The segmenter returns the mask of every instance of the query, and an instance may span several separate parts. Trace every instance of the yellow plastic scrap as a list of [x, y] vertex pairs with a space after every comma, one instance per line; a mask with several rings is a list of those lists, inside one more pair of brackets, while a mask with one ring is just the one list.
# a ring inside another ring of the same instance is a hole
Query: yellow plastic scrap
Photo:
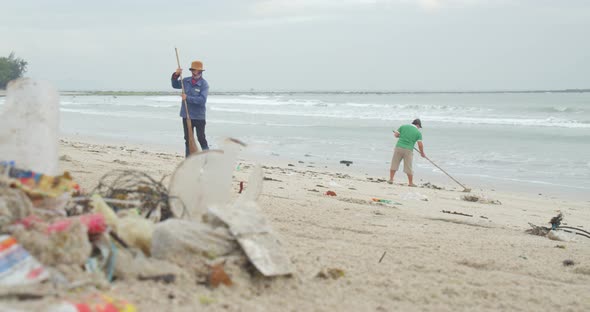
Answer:
[[145, 255], [151, 255], [151, 249], [152, 237], [154, 230], [154, 223], [137, 215], [130, 215], [125, 217], [120, 218], [118, 223], [117, 234], [127, 243], [131, 246], [141, 249]]
[[100, 195], [94, 194], [91, 198], [94, 211], [103, 215], [108, 226], [115, 232], [128, 244], [133, 247], [141, 249], [146, 255], [150, 255], [151, 251], [151, 246], [152, 236], [154, 229], [154, 224], [149, 220], [143, 218], [134, 212], [126, 216], [119, 217]]
[[102, 296], [102, 297], [104, 301], [109, 303], [116, 308], [118, 312], [136, 312], [137, 310], [135, 306], [123, 300], [113, 298], [109, 296], [103, 295]]
[[119, 219], [113, 210], [104, 200], [101, 196], [97, 194], [93, 194], [91, 198], [92, 204], [95, 212], [103, 215], [107, 224], [113, 231], [117, 232], [118, 227]]
[[30, 176], [22, 176], [14, 179], [13, 184], [14, 185], [30, 195], [38, 195], [56, 198], [65, 193], [74, 193], [75, 191], [79, 191], [80, 187], [77, 183], [73, 181], [69, 173], [67, 172], [60, 176], [51, 176], [39, 174], [30, 171]]

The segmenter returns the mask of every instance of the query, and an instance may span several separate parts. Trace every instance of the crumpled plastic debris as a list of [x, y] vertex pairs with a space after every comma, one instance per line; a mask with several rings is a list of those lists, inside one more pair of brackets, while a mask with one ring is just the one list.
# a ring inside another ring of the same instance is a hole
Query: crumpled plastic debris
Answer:
[[61, 231], [56, 231], [52, 233], [48, 234], [47, 226], [40, 224], [34, 224], [31, 229], [17, 228], [13, 234], [22, 246], [45, 265], [52, 266], [60, 264], [78, 265], [79, 266], [83, 265], [90, 256], [92, 247], [89, 241], [86, 227], [75, 219], [68, 228]]
[[105, 232], [107, 228], [104, 216], [100, 214], [87, 214], [79, 216], [61, 219], [49, 224], [48, 224], [36, 215], [32, 215], [23, 219], [16, 221], [16, 224], [22, 224], [27, 230], [37, 224], [43, 224], [46, 228], [46, 232], [49, 234], [57, 232], [64, 232], [75, 222], [79, 222], [87, 228], [88, 234], [100, 234]]
[[142, 250], [145, 255], [150, 255], [151, 251], [152, 239], [155, 226], [153, 222], [138, 215], [129, 215], [119, 219], [117, 227], [117, 234], [129, 245]]
[[9, 181], [7, 182], [32, 196], [38, 195], [54, 198], [61, 196], [63, 194], [70, 194], [74, 192], [78, 192], [80, 189], [79, 185], [74, 181], [68, 172], [64, 172], [64, 174], [59, 176], [51, 176], [41, 173], [9, 166], [4, 166], [0, 165], [0, 176]]
[[152, 236], [151, 255], [157, 259], [167, 260], [182, 265], [188, 259], [199, 257], [205, 259], [214, 259], [218, 257], [227, 255], [238, 248], [234, 238], [225, 227], [212, 227], [211, 225], [190, 220], [173, 219], [169, 219], [156, 225]]
[[31, 201], [22, 191], [4, 186], [0, 185], [0, 230], [16, 221], [27, 217], [33, 213], [33, 207]]
[[284, 250], [279, 240], [272, 230], [266, 219], [260, 211], [256, 202], [262, 190], [263, 173], [261, 166], [256, 166], [251, 175], [248, 183], [249, 187], [236, 201], [233, 205], [224, 207], [213, 207], [209, 209], [211, 213], [228, 225], [231, 233], [235, 237], [253, 265], [257, 268], [259, 272], [266, 276], [275, 276], [292, 274], [293, 270], [291, 262]]
[[570, 242], [568, 241], [573, 241], [577, 238], [575, 233], [570, 233], [560, 230], [551, 230], [547, 233], [547, 237], [552, 240]]
[[485, 204], [490, 204], [501, 205], [501, 202], [498, 200], [488, 199], [488, 198], [484, 196], [470, 195], [463, 195], [461, 198], [462, 200], [472, 202], [477, 202]]
[[171, 274], [175, 276], [182, 277], [187, 276], [186, 272], [180, 267], [169, 261], [160, 260], [153, 257], [147, 257], [142, 253], [135, 250], [119, 249], [118, 254], [117, 252], [115, 263], [116, 261], [114, 276], [118, 279], [133, 279], [141, 277]]
[[[208, 151], [192, 155], [179, 165], [171, 178], [170, 185], [170, 198], [173, 211], [185, 209], [189, 212], [189, 219], [196, 221], [202, 221], [215, 227], [225, 224], [229, 229], [232, 239], [236, 239], [248, 258], [261, 273], [266, 276], [271, 276], [291, 274], [293, 270], [291, 262], [284, 251], [277, 237], [271, 229], [263, 215], [259, 210], [256, 202], [262, 190], [263, 175], [261, 167], [257, 166], [253, 171], [247, 184], [248, 188], [243, 192], [233, 204], [229, 203], [233, 170], [237, 161], [237, 155], [240, 149], [244, 144], [234, 139], [227, 139], [224, 143], [223, 152], [215, 151]], [[155, 240], [156, 230], [151, 252], [155, 252]]]
[[45, 311], [50, 312], [89, 312], [93, 311], [102, 312], [133, 312], [137, 311], [136, 306], [124, 300], [112, 297], [113, 296], [102, 294], [95, 294], [82, 299], [83, 300], [74, 300], [51, 306]]
[[198, 221], [202, 221], [208, 213], [208, 208], [215, 206], [224, 206], [228, 204], [231, 190], [232, 178], [233, 171], [239, 150], [244, 144], [234, 139], [226, 139], [223, 145], [223, 150], [210, 150], [194, 154], [182, 162], [176, 169], [171, 177], [169, 187], [170, 204], [175, 216], [181, 216], [185, 210], [189, 215], [189, 219]]
[[93, 194], [91, 198], [91, 204], [95, 212], [100, 214], [104, 216], [106, 224], [114, 231], [117, 232], [118, 230], [118, 217], [111, 207], [107, 204], [101, 196], [97, 194]]
[[38, 283], [48, 278], [49, 274], [45, 268], [19, 244], [14, 237], [6, 235], [0, 235], [0, 285], [5, 286], [26, 285]]
[[104, 217], [107, 225], [127, 244], [132, 247], [141, 249], [145, 255], [150, 255], [151, 251], [152, 236], [155, 224], [150, 220], [143, 218], [137, 214], [129, 213], [122, 217], [119, 217], [100, 195], [94, 194], [92, 197], [92, 202], [93, 210], [98, 214]]

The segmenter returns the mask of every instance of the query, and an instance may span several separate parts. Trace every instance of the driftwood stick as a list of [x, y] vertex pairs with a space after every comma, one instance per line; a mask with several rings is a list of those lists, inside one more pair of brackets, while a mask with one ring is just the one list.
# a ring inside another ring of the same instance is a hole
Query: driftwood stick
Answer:
[[473, 215], [466, 214], [458, 212], [452, 211], [442, 210], [443, 213], [458, 215], [470, 217], [473, 217]]
[[384, 252], [379, 260], [378, 264], [379, 263], [381, 263], [386, 254], [386, 251], [384, 251]]

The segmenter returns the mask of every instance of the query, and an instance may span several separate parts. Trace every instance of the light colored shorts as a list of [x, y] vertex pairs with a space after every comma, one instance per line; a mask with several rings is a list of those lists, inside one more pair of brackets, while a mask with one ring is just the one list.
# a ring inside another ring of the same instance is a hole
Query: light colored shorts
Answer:
[[405, 148], [395, 147], [394, 152], [391, 163], [391, 170], [397, 171], [402, 160], [403, 158], [404, 164], [404, 173], [412, 175], [413, 173], [412, 168], [413, 152], [412, 150], [404, 149]]

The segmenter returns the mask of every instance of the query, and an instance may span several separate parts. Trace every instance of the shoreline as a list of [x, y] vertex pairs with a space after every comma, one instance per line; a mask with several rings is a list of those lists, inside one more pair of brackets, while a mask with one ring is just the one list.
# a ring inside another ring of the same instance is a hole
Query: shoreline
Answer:
[[[511, 181], [496, 177], [483, 177], [467, 174], [449, 173], [463, 184], [475, 191], [498, 192], [510, 193], [515, 195], [564, 200], [573, 200], [590, 202], [590, 197], [583, 190], [566, 186], [559, 188], [543, 182], [535, 183], [528, 181]], [[350, 167], [340, 164], [338, 160], [328, 161], [313, 156], [292, 157], [272, 154], [266, 155], [245, 149], [241, 154], [240, 161], [267, 163], [277, 166], [287, 167], [290, 163], [296, 167], [319, 171], [337, 172], [350, 175], [370, 177], [377, 179], [388, 179], [389, 169], [389, 163], [383, 163], [383, 171], [372, 167], [364, 168], [353, 163]], [[103, 145], [131, 146], [145, 150], [184, 156], [183, 146], [157, 144], [134, 142], [129, 143], [122, 140], [97, 136], [75, 135], [65, 135], [61, 134], [60, 140]], [[430, 183], [442, 186], [447, 189], [463, 189], [426, 160], [415, 156], [416, 161], [426, 164], [430, 169], [415, 167], [415, 178], [418, 184]], [[402, 172], [398, 172], [394, 183], [399, 184], [407, 183], [407, 176]]]

